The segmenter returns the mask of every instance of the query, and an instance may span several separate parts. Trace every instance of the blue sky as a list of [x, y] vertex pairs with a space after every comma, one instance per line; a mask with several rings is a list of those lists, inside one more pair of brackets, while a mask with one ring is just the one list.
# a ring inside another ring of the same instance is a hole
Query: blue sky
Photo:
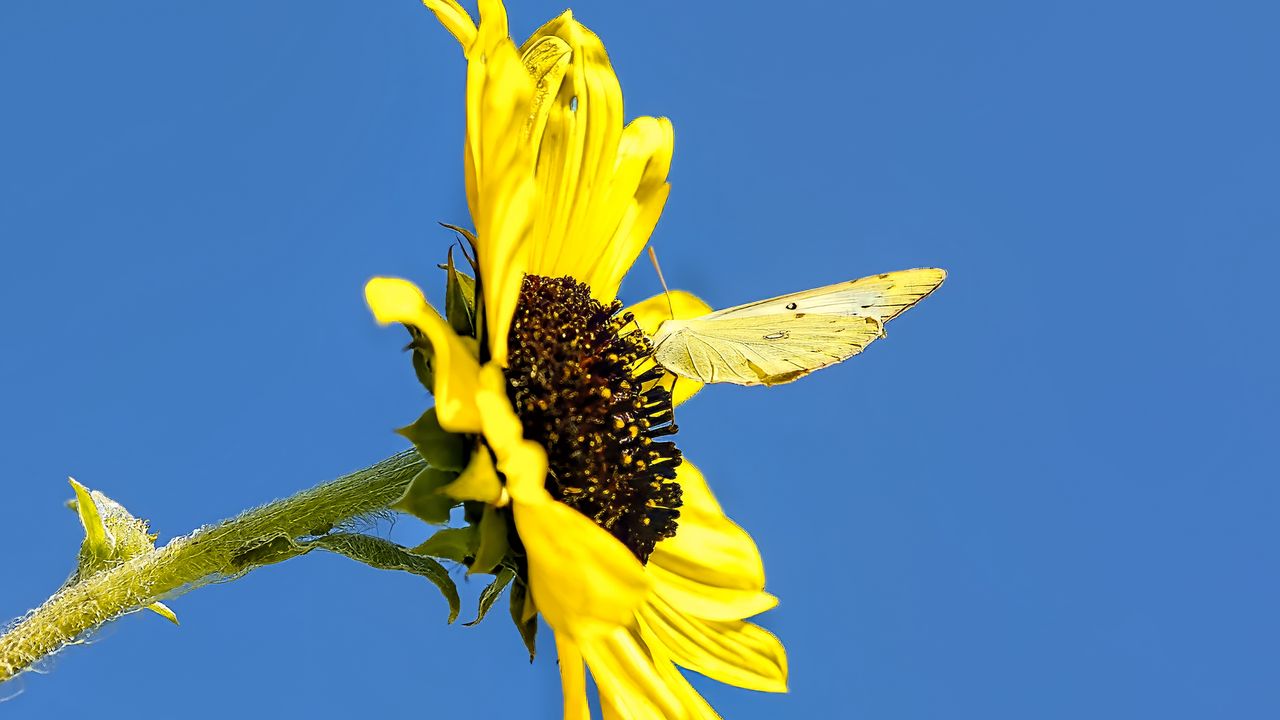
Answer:
[[[667, 114], [677, 127], [671, 198], [654, 238], [668, 280], [719, 307], [884, 271], [935, 264], [952, 273], [943, 289], [889, 327], [889, 337], [850, 362], [778, 389], [713, 387], [681, 410], [681, 447], [707, 474], [728, 512], [758, 539], [780, 607], [761, 618], [790, 648], [791, 694], [768, 696], [697, 682], [727, 718], [1272, 718], [1280, 715], [1276, 352], [1272, 270], [1280, 259], [1280, 110], [1275, 8], [1266, 2], [823, 2], [766, 3], [595, 2], [573, 6], [611, 49], [629, 114]], [[416, 417], [424, 403], [393, 332], [374, 327], [360, 296], [368, 276], [399, 273], [432, 284], [451, 237], [436, 221], [467, 222], [461, 171], [463, 60], [453, 40], [413, 1], [91, 2], [0, 5], [0, 438], [5, 566], [0, 615], [13, 618], [41, 601], [70, 572], [80, 537], [64, 477], [73, 475], [149, 518], [162, 540], [379, 459], [403, 447], [391, 429]], [[97, 717], [182, 716], [556, 717], [560, 699], [549, 632], [532, 667], [502, 613], [474, 628], [443, 625], [444, 605], [424, 581], [312, 555], [173, 600], [180, 630], [153, 616], [131, 615], [0, 691], [6, 718], [76, 717], [92, 704]], [[564, 6], [531, 0], [513, 8], [513, 31], [522, 38]], [[641, 264], [623, 286], [624, 298], [641, 299], [659, 288], [650, 267]], [[406, 519], [387, 532], [409, 540], [419, 529]]]

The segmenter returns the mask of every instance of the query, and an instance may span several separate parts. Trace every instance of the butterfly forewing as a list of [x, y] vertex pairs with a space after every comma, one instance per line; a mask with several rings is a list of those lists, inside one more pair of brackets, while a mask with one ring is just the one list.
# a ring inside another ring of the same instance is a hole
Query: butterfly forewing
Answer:
[[654, 337], [656, 361], [671, 372], [706, 383], [725, 382], [748, 385], [784, 383], [853, 356], [883, 333], [883, 325], [930, 294], [946, 279], [945, 270], [925, 268], [886, 273], [782, 296], [721, 310], [690, 320], [663, 322]]
[[728, 317], [756, 317], [786, 313], [808, 313], [850, 315], [874, 318], [882, 323], [889, 321], [924, 298], [941, 285], [946, 276], [945, 271], [933, 268], [922, 268], [880, 274], [781, 296], [721, 310], [708, 315], [706, 319]]

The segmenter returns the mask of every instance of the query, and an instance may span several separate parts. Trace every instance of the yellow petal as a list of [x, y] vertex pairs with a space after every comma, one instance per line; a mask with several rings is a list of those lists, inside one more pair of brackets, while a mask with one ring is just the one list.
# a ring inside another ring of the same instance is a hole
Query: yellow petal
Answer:
[[530, 75], [535, 80], [535, 91], [531, 113], [532, 122], [528, 129], [526, 141], [539, 142], [545, 132], [547, 120], [559, 91], [572, 56], [572, 50], [564, 40], [553, 35], [534, 35], [522, 49], [522, 61]]
[[410, 282], [396, 278], [374, 278], [367, 283], [365, 290], [366, 300], [378, 323], [385, 324], [396, 322], [416, 327], [424, 333], [432, 344], [437, 418], [441, 427], [451, 432], [477, 432], [480, 428], [480, 417], [475, 404], [476, 386], [479, 366], [470, 349], [433, 307], [428, 304], [420, 290]]
[[[632, 313], [641, 329], [649, 336], [653, 336], [662, 322], [671, 319], [681, 320], [699, 317], [712, 311], [711, 307], [702, 300], [690, 293], [680, 290], [674, 290], [669, 293], [659, 294], [632, 305], [624, 311]], [[682, 378], [667, 372], [660, 383], [672, 392], [674, 405], [679, 406], [703, 388], [702, 383], [686, 378]], [[637, 371], [646, 370], [650, 366], [646, 362]]]
[[608, 233], [609, 244], [593, 268], [589, 283], [600, 297], [613, 299], [623, 278], [647, 243], [659, 219], [670, 190], [667, 180], [674, 146], [674, 131], [668, 118], [639, 117], [623, 130], [606, 202], [601, 204], [601, 214], [592, 226], [595, 232]]
[[497, 506], [506, 505], [506, 498], [503, 486], [498, 476], [491, 455], [486, 447], [476, 446], [467, 465], [455, 480], [440, 488], [438, 491], [458, 500], [474, 500]]
[[486, 329], [494, 361], [505, 366], [507, 334], [528, 262], [528, 239], [535, 200], [533, 148], [518, 139], [526, 135], [535, 86], [507, 33], [505, 9], [497, 0], [481, 1], [481, 21], [476, 39], [468, 51], [466, 172], [469, 204], [476, 229], [479, 270], [485, 303]]
[[650, 586], [642, 565], [623, 544], [584, 515], [555, 500], [545, 489], [547, 467], [546, 454], [537, 443], [523, 439], [520, 422], [506, 397], [505, 380], [500, 369], [490, 364], [482, 370], [477, 400], [484, 420], [483, 435], [497, 457], [497, 466], [506, 478], [506, 488], [511, 497], [517, 530], [528, 555], [531, 594], [540, 611], [557, 633], [568, 632], [579, 642], [588, 635], [630, 623]]
[[712, 585], [686, 577], [662, 567], [663, 557], [656, 561], [652, 559], [645, 567], [654, 587], [653, 592], [686, 614], [709, 620], [733, 620], [751, 617], [769, 610], [777, 605], [778, 599], [769, 593], [755, 589], [728, 588]]
[[606, 634], [601, 634], [581, 643], [579, 648], [599, 689], [603, 704], [608, 703], [619, 717], [637, 720], [663, 720], [687, 717], [678, 697], [657, 672], [655, 660], [631, 630], [624, 628], [617, 628]]
[[477, 30], [475, 25], [466, 10], [453, 0], [423, 0], [425, 6], [433, 12], [441, 23], [462, 45], [464, 52], [468, 50], [475, 41]]
[[[669, 660], [656, 663], [656, 669], [666, 686], [676, 694], [684, 711], [684, 716], [690, 720], [720, 720], [720, 717], [706, 701], [689, 683], [674, 665]], [[610, 716], [604, 713], [606, 719]]]
[[524, 439], [521, 422], [511, 406], [506, 390], [506, 381], [501, 369], [490, 363], [481, 370], [477, 395], [477, 402], [483, 417], [482, 431], [489, 446], [497, 457], [497, 467], [506, 476], [506, 489], [510, 496], [527, 505], [555, 502], [545, 488], [547, 462], [545, 451], [536, 443]]
[[729, 621], [710, 621], [691, 617], [658, 599], [647, 604], [641, 612], [642, 626], [648, 645], [662, 647], [676, 663], [721, 682], [744, 688], [768, 692], [786, 692], [787, 662], [783, 646], [774, 636], [756, 625], [739, 620]]
[[539, 206], [533, 232], [530, 272], [551, 277], [570, 275], [590, 285], [595, 296], [602, 301], [612, 300], [623, 275], [638, 255], [653, 228], [667, 195], [666, 177], [673, 145], [671, 126], [666, 119], [639, 118], [624, 130], [622, 92], [601, 41], [567, 12], [540, 28], [522, 47], [527, 67], [540, 81], [529, 142], [538, 153], [537, 172]]
[[651, 336], [655, 334], [662, 322], [671, 319], [681, 320], [695, 318], [712, 312], [712, 308], [704, 301], [691, 293], [681, 290], [673, 290], [669, 293], [661, 293], [627, 307], [624, 311], [633, 313], [639, 326], [646, 334]]
[[764, 569], [757, 547], [748, 534], [725, 516], [698, 469], [686, 459], [678, 466], [676, 482], [681, 485], [683, 502], [677, 532], [674, 537], [659, 542], [650, 558], [650, 563], [691, 581], [720, 588], [754, 591], [762, 591], [764, 586]]
[[634, 622], [635, 614], [648, 593], [648, 581], [642, 565], [624, 545], [581, 513], [557, 501], [525, 505], [513, 492], [513, 509], [517, 530], [527, 552], [530, 590], [540, 612], [557, 633], [568, 632], [579, 644], [587, 638]]
[[589, 720], [590, 716], [586, 692], [585, 676], [582, 657], [573, 641], [565, 634], [557, 633], [555, 637], [564, 699], [564, 720]]

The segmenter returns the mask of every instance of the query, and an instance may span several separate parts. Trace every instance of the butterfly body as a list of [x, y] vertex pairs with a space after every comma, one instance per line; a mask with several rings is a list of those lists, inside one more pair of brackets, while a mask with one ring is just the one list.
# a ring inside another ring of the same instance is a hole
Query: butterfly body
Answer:
[[790, 382], [813, 371], [842, 361], [862, 351], [871, 341], [884, 336], [884, 325], [938, 288], [947, 274], [939, 269], [923, 268], [871, 276], [716, 311], [693, 319], [664, 321], [654, 336], [654, 359], [670, 372], [705, 383], [726, 382], [744, 385], [774, 385]]

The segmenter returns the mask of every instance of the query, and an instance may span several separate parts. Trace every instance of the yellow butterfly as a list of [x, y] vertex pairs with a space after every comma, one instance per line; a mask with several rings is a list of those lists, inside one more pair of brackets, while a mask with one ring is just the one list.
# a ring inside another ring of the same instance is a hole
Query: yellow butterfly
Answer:
[[664, 321], [653, 336], [655, 362], [673, 373], [705, 383], [727, 382], [743, 385], [775, 385], [790, 382], [815, 370], [840, 362], [862, 351], [871, 342], [884, 335], [884, 324], [920, 301], [941, 285], [947, 274], [941, 269], [921, 268], [881, 274], [724, 309], [693, 319]]

